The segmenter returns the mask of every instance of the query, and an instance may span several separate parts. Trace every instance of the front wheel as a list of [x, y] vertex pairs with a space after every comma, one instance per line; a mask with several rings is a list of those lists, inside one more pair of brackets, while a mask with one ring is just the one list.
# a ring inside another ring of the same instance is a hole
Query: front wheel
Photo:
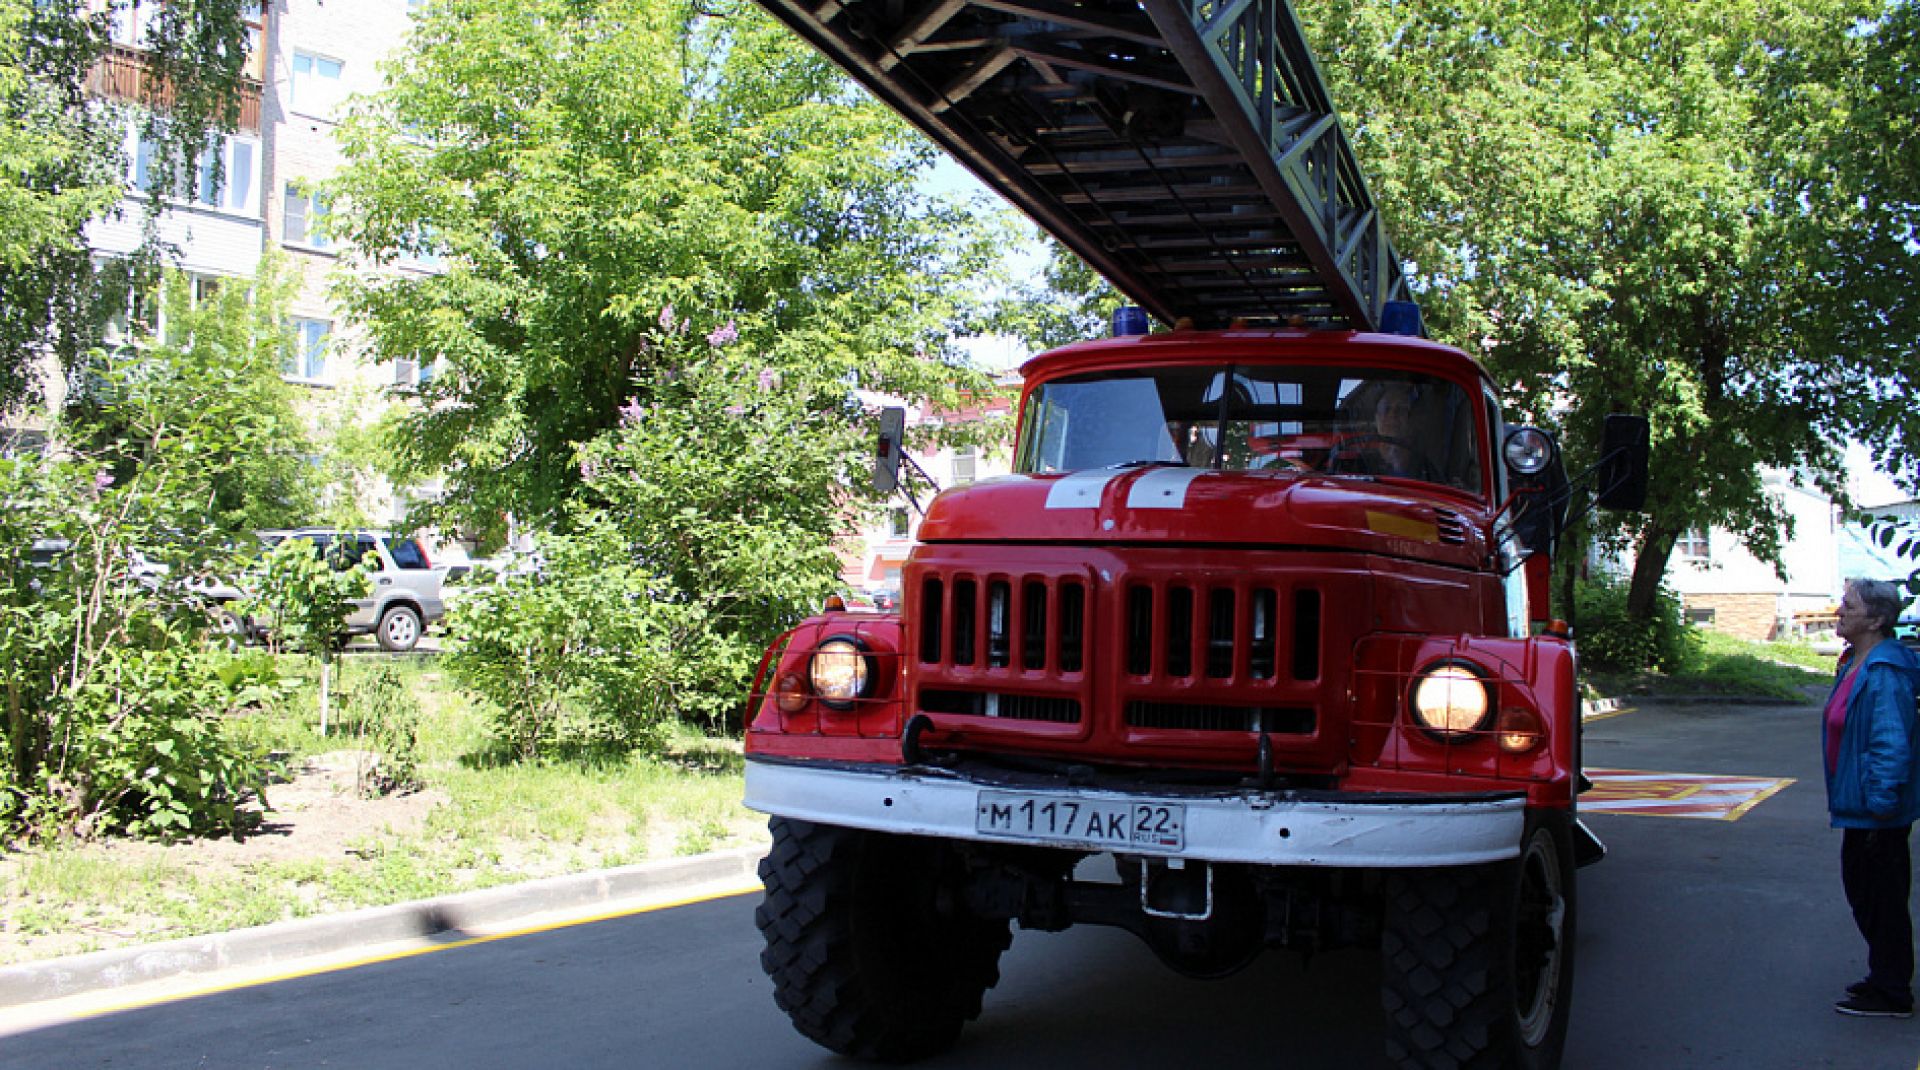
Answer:
[[959, 858], [939, 840], [885, 835], [774, 817], [769, 821], [774, 843], [759, 869], [767, 893], [754, 918], [766, 942], [760, 961], [774, 985], [774, 999], [802, 1034], [832, 1051], [855, 1058], [898, 1062], [930, 1055], [950, 1047], [966, 1022], [980, 1015], [982, 995], [998, 981], [998, 959], [1011, 941], [1008, 920], [980, 918], [968, 912], [961, 896]]
[[1560, 1065], [1571, 1006], [1576, 911], [1570, 822], [1565, 814], [1530, 815], [1518, 860], [1487, 866], [1395, 872], [1388, 880], [1383, 935], [1383, 1000], [1389, 1023], [1389, 1053], [1402, 1067], [1515, 1068], [1522, 1070], [1549, 1070]]

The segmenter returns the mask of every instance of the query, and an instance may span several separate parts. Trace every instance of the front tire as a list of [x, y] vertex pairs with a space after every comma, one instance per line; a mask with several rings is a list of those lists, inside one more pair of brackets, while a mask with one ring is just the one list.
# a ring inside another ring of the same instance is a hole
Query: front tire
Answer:
[[1571, 1006], [1576, 912], [1570, 822], [1565, 814], [1530, 815], [1518, 860], [1487, 866], [1396, 872], [1389, 877], [1382, 943], [1384, 1004], [1389, 1023], [1388, 1053], [1403, 1068], [1505, 1068], [1549, 1070], [1560, 1065]]
[[998, 959], [1011, 940], [1008, 920], [979, 918], [967, 911], [959, 891], [958, 857], [938, 840], [866, 832], [775, 817], [770, 822], [774, 845], [758, 869], [767, 893], [754, 918], [766, 942], [760, 961], [774, 985], [774, 999], [802, 1034], [836, 1053], [862, 1059], [905, 1062], [951, 1047], [964, 1024], [980, 1014], [982, 995], [998, 981]]

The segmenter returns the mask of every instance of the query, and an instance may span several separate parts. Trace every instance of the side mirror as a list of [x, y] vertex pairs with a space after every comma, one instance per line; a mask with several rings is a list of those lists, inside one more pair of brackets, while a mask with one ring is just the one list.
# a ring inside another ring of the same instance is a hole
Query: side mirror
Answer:
[[1596, 479], [1597, 489], [1596, 502], [1602, 508], [1627, 511], [1643, 511], [1648, 491], [1648, 473], [1650, 449], [1650, 424], [1645, 416], [1627, 414], [1610, 414], [1605, 418], [1600, 460]]
[[890, 494], [898, 487], [905, 419], [904, 407], [887, 407], [881, 411], [875, 457], [873, 480], [874, 489], [881, 494]]

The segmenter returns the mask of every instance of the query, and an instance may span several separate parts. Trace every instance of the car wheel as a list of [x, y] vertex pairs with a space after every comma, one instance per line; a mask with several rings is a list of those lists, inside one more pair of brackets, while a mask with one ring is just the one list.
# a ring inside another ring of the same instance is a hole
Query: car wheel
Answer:
[[423, 628], [420, 615], [409, 606], [397, 605], [388, 608], [381, 616], [376, 631], [377, 641], [383, 649], [392, 652], [404, 652], [412, 650], [420, 638]]

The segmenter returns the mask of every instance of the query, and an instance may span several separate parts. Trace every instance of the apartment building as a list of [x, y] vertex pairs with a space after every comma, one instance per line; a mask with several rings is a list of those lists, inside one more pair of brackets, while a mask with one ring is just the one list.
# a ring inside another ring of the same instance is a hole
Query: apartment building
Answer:
[[[268, 249], [280, 250], [292, 266], [296, 282], [286, 325], [290, 342], [282, 374], [302, 390], [299, 407], [322, 442], [342, 425], [371, 422], [428, 373], [413, 360], [382, 362], [329, 296], [329, 278], [340, 265], [341, 243], [327, 230], [328, 206], [318, 187], [344, 164], [335, 134], [350, 96], [377, 92], [382, 86], [381, 62], [404, 42], [420, 0], [272, 0], [251, 13], [249, 58], [236, 131], [215, 139], [181, 189], [157, 190], [151, 172], [153, 146], [141, 140], [138, 122], [130, 122], [125, 141], [128, 194], [118, 215], [94, 221], [86, 230], [87, 243], [101, 256], [124, 255], [139, 247], [150, 213], [157, 213], [157, 234], [178, 251], [177, 268], [189, 274], [196, 298], [234, 280], [254, 277]], [[138, 101], [147, 73], [141, 45], [158, 4], [145, 1], [119, 14], [111, 28], [113, 46], [89, 80], [89, 90], [103, 97]], [[411, 503], [438, 490], [436, 485], [396, 488], [377, 478], [348, 490], [376, 523], [398, 523]], [[153, 308], [147, 325], [164, 332], [164, 309]], [[438, 271], [432, 261], [414, 261], [396, 270]], [[60, 402], [59, 383], [50, 381], [53, 405]]]

